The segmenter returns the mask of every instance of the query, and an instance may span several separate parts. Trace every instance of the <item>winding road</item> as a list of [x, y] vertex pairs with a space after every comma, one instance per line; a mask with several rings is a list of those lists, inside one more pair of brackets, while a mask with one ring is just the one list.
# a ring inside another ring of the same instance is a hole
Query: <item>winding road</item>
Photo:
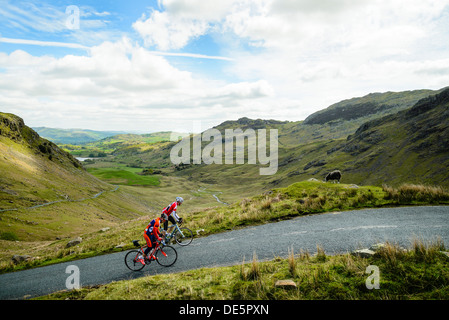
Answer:
[[429, 241], [441, 239], [447, 247], [449, 243], [449, 206], [422, 206], [420, 207], [408, 207], [373, 209], [311, 215], [280, 222], [260, 225], [195, 239], [193, 243], [186, 247], [175, 246], [178, 251], [178, 260], [175, 265], [169, 268], [164, 268], [154, 263], [139, 272], [133, 272], [127, 269], [123, 261], [126, 252], [122, 252], [28, 270], [0, 275], [0, 300], [17, 300], [40, 296], [66, 289], [66, 282], [71, 274], [69, 266], [76, 266], [79, 271], [81, 286], [90, 286], [163, 273], [176, 272], [205, 267], [234, 265], [242, 263], [243, 259], [250, 262], [255, 252], [259, 260], [270, 260], [277, 256], [286, 257], [292, 247], [297, 254], [301, 250], [315, 253], [319, 244], [327, 254], [345, 253], [356, 249], [368, 247], [375, 243], [389, 241], [409, 248], [414, 238]]

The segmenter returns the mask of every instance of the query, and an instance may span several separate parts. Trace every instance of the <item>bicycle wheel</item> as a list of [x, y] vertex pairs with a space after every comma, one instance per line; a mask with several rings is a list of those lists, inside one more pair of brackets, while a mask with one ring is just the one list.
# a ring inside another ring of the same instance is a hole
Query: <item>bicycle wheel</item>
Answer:
[[132, 250], [128, 252], [125, 257], [125, 263], [128, 268], [133, 271], [139, 271], [143, 269], [145, 265], [140, 262], [138, 258], [142, 253], [138, 250]]
[[189, 229], [185, 227], [180, 228], [180, 230], [182, 233], [182, 234], [178, 231], [175, 235], [175, 240], [178, 244], [182, 246], [186, 246], [190, 244], [193, 240], [193, 232]]
[[169, 246], [163, 246], [165, 247], [160, 247], [160, 248], [156, 253], [155, 258], [156, 256], [156, 261], [162, 266], [167, 267], [171, 266], [176, 262], [177, 258], [177, 252], [173, 247]]

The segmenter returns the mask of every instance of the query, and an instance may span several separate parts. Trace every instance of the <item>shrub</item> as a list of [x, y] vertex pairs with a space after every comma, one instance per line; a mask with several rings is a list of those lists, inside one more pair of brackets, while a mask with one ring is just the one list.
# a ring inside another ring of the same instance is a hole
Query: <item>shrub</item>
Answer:
[[18, 241], [19, 239], [15, 233], [11, 232], [4, 232], [0, 233], [0, 239], [10, 241]]

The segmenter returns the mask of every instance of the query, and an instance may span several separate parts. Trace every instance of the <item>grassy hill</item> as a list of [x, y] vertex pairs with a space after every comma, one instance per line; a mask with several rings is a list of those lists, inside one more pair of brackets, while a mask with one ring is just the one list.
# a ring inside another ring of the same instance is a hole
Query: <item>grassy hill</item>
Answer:
[[[1, 185], [0, 194], [0, 209], [28, 207], [48, 202], [66, 199], [77, 199], [92, 196], [102, 191], [111, 189], [112, 186], [107, 184], [87, 173], [78, 160], [68, 153], [60, 149], [54, 143], [42, 138], [32, 129], [26, 126], [21, 118], [11, 114], [0, 113], [0, 169], [2, 173], [0, 180]], [[72, 188], [75, 184], [80, 188]]]
[[40, 136], [58, 144], [72, 144], [76, 145], [100, 140], [115, 135], [124, 133], [125, 132], [113, 131], [99, 131], [84, 129], [62, 129], [56, 128], [38, 127], [34, 127], [33, 130], [37, 132]]
[[0, 113], [0, 246], [1, 250], [0, 258], [6, 255], [10, 258], [18, 248], [43, 245], [58, 238], [65, 239], [104, 228], [157, 211], [170, 200], [162, 195], [158, 199], [154, 199], [144, 190], [123, 185], [118, 188], [97, 178], [84, 169], [81, 163], [67, 152], [61, 149], [54, 143], [42, 138], [32, 129], [25, 125], [24, 120], [14, 114]]

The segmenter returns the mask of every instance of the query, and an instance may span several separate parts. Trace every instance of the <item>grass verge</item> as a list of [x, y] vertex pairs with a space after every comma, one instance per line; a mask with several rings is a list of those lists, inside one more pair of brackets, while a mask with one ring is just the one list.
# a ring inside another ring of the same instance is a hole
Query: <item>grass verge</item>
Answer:
[[[336, 211], [404, 205], [449, 205], [449, 192], [439, 187], [431, 187], [412, 185], [405, 185], [398, 188], [369, 186], [362, 186], [326, 183], [315, 181], [303, 181], [291, 185], [285, 188], [274, 189], [261, 195], [245, 199], [226, 207], [218, 207], [208, 208], [188, 215], [187, 220], [191, 230], [204, 229], [203, 235], [220, 232], [246, 226], [284, 220], [304, 215]], [[408, 196], [394, 196], [397, 194], [405, 194]]]
[[[39, 300], [161, 300], [296, 300], [300, 299], [367, 300], [405, 300], [424, 299], [445, 300], [449, 298], [449, 257], [444, 252], [444, 244], [440, 241], [425, 243], [416, 239], [408, 249], [404, 249], [394, 244], [386, 243], [372, 257], [364, 258], [348, 254], [328, 256], [319, 246], [315, 255], [306, 252], [294, 253], [293, 247], [289, 252], [289, 258], [283, 259], [278, 257], [271, 261], [259, 262], [255, 253], [251, 262], [247, 263], [243, 260], [241, 265], [217, 268], [205, 268], [174, 274], [163, 274], [145, 277], [133, 280], [115, 282], [105, 285], [56, 293], [37, 298]], [[369, 286], [372, 266], [378, 267], [378, 289]], [[276, 286], [277, 280], [287, 280], [294, 285], [284, 286]]]

